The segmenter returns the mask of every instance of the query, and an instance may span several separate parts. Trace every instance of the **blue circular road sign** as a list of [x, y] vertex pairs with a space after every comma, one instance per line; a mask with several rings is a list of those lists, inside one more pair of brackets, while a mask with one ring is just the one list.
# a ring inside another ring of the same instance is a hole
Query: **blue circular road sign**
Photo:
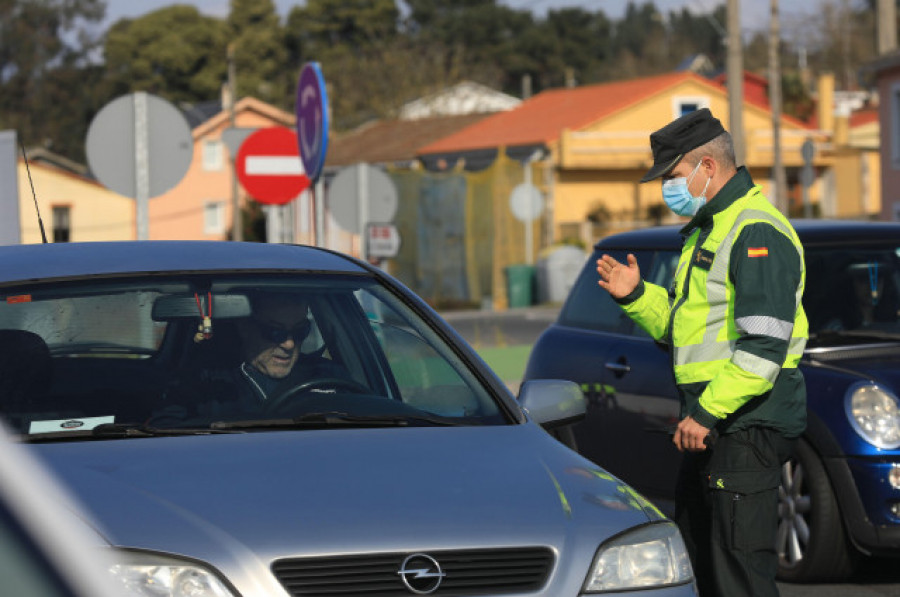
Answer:
[[300, 156], [306, 173], [311, 181], [317, 181], [324, 166], [328, 142], [328, 129], [327, 98], [324, 79], [318, 62], [309, 62], [302, 68], [298, 84], [296, 102], [296, 124]]

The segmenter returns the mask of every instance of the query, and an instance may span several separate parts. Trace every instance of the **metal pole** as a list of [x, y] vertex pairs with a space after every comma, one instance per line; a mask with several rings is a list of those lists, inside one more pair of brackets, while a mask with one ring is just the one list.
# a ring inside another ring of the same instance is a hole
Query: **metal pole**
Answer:
[[769, 62], [769, 97], [771, 109], [773, 154], [773, 173], [775, 197], [775, 206], [785, 215], [789, 215], [789, 207], [787, 191], [786, 175], [782, 160], [781, 131], [780, 125], [782, 102], [781, 73], [779, 52], [780, 42], [780, 33], [778, 0], [770, 0]]
[[135, 92], [133, 96], [134, 118], [135, 166], [135, 184], [137, 235], [137, 240], [148, 240], [149, 236], [148, 230], [149, 174], [149, 142], [147, 92]]
[[319, 247], [326, 247], [325, 228], [324, 190], [324, 184], [321, 178], [316, 181], [313, 205], [315, 221], [315, 245]]
[[729, 103], [729, 129], [733, 140], [737, 165], [744, 165], [746, 157], [746, 143], [743, 122], [743, 61], [738, 0], [728, 0], [727, 5], [727, 61], [726, 65], [727, 75], [727, 87]]
[[[243, 241], [243, 227], [238, 182], [236, 172], [236, 166], [235, 155], [230, 155], [231, 169], [231, 193], [232, 215], [232, 238], [236, 241]], [[234, 56], [234, 42], [228, 44], [227, 51], [227, 61], [228, 109], [229, 113], [230, 127], [236, 128], [235, 100], [236, 88], [236, 72]]]
[[[527, 204], [528, 215], [524, 224], [525, 228], [525, 243], [526, 263], [531, 266], [534, 262], [533, 255], [533, 219], [535, 215], [531, 212], [534, 206], [530, 198]], [[531, 155], [524, 163], [524, 182], [529, 190], [533, 189], [532, 180], [532, 162], [535, 156]]]
[[368, 190], [369, 186], [368, 181], [368, 166], [364, 163], [359, 163], [356, 168], [357, 194], [359, 207], [358, 212], [359, 251], [361, 260], [367, 260], [366, 233], [369, 217], [368, 211], [369, 203]]
[[878, 50], [879, 56], [888, 53], [896, 49], [897, 45], [896, 12], [895, 0], [878, 0], [877, 5]]

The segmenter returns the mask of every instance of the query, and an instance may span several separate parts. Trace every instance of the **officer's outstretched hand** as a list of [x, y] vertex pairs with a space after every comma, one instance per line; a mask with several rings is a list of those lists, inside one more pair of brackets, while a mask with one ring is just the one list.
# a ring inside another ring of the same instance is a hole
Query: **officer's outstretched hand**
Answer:
[[625, 297], [635, 289], [640, 281], [640, 271], [636, 259], [632, 253], [627, 255], [627, 265], [621, 263], [605, 253], [597, 262], [597, 270], [601, 277], [598, 283], [615, 298]]

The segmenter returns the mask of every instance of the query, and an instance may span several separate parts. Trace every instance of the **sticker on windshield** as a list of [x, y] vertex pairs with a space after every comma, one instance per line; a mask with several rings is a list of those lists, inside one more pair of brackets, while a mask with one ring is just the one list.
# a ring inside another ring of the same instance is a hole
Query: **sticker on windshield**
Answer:
[[42, 433], [72, 431], [79, 430], [90, 430], [102, 424], [114, 423], [116, 417], [112, 416], [104, 416], [101, 417], [74, 418], [31, 422], [29, 429], [29, 434]]

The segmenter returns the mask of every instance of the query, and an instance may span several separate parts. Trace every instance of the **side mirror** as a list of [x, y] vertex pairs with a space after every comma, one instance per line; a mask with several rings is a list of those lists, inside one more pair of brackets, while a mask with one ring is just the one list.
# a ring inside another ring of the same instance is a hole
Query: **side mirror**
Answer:
[[550, 428], [574, 423], [584, 418], [587, 408], [587, 403], [582, 391], [576, 383], [566, 380], [531, 380], [524, 383], [519, 394], [520, 403], [535, 421], [545, 427]]

